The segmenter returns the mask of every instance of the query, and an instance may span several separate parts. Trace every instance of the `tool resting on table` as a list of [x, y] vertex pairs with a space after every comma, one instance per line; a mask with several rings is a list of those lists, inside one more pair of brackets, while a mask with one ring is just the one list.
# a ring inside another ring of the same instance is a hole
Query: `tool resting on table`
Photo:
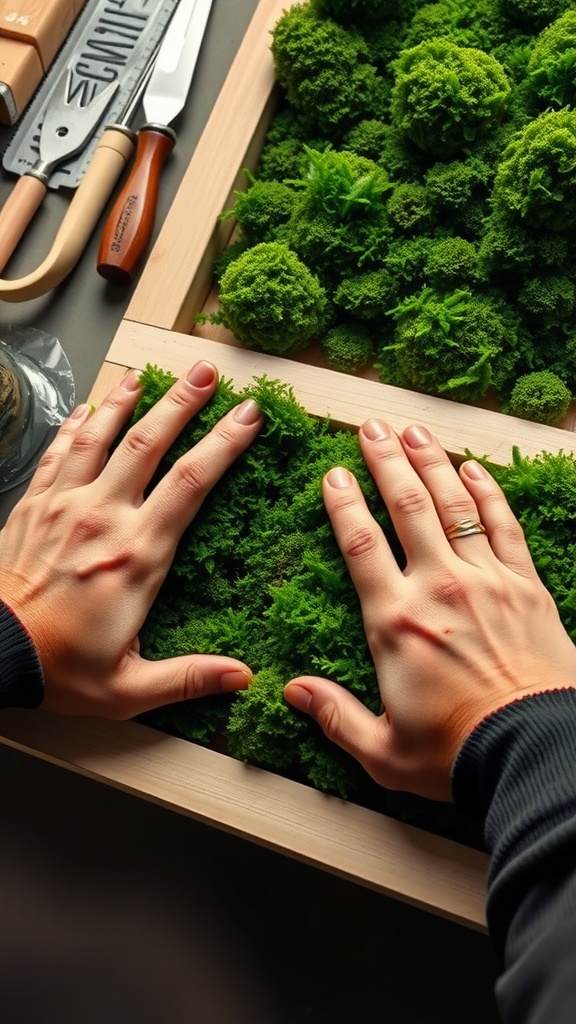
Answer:
[[176, 134], [168, 127], [185, 105], [213, 0], [180, 0], [158, 54], [156, 64], [143, 99], [144, 112], [147, 122], [139, 131], [134, 165], [108, 217], [102, 236], [97, 262], [98, 274], [109, 280], [126, 284], [132, 280], [150, 241], [155, 221], [161, 169], [176, 140]]

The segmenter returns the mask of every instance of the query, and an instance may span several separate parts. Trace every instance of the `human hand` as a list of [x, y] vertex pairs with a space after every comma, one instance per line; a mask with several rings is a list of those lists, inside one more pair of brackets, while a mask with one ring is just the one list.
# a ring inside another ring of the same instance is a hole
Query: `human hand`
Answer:
[[[358, 433], [362, 452], [388, 509], [408, 562], [402, 573], [380, 528], [369, 512], [355, 478], [342, 467], [331, 469], [324, 481], [324, 500], [339, 544], [360, 599], [366, 635], [375, 666], [383, 704], [383, 715], [375, 716], [345, 689], [327, 680], [306, 676], [290, 681], [284, 690], [287, 701], [316, 719], [328, 737], [358, 759], [373, 778], [387, 788], [413, 792], [434, 799], [451, 799], [450, 773], [460, 746], [482, 719], [504, 705], [529, 694], [557, 688], [576, 687], [576, 648], [562, 626], [553, 601], [538, 577], [520, 527], [497, 484], [477, 461], [465, 462], [457, 474], [437, 441], [422, 426], [409, 426], [400, 438], [381, 420], [369, 420]], [[487, 532], [448, 541], [444, 530], [463, 518], [482, 521]]]
[[247, 687], [252, 674], [245, 664], [229, 657], [192, 655], [161, 661], [147, 661], [140, 657], [137, 636], [169, 567], [181, 534], [193, 519], [206, 495], [234, 460], [256, 437], [264, 421], [256, 404], [249, 399], [230, 412], [147, 493], [147, 489], [161, 458], [193, 415], [210, 399], [218, 383], [216, 368], [200, 361], [130, 430], [110, 456], [111, 446], [134, 411], [140, 392], [137, 374], [130, 373], [93, 414], [89, 405], [79, 406], [63, 425], [39, 465], [27, 491], [0, 532], [0, 597], [14, 612], [30, 634], [38, 653], [45, 677], [44, 709], [70, 714], [88, 714], [120, 719], [129, 718], [162, 704]]

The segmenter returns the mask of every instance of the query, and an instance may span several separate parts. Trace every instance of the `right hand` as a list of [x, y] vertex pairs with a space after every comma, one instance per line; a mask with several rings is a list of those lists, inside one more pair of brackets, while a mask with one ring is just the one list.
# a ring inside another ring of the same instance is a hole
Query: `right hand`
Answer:
[[[357, 758], [375, 780], [387, 788], [409, 791], [435, 799], [451, 799], [451, 769], [462, 743], [485, 717], [510, 702], [541, 691], [576, 686], [576, 648], [563, 628], [554, 602], [537, 575], [521, 529], [500, 488], [480, 464], [469, 460], [457, 474], [438, 442], [422, 427], [409, 426], [399, 438], [385, 422], [371, 419], [358, 433], [363, 454], [389, 511], [408, 562], [402, 573], [382, 532], [368, 510], [356, 479], [344, 468], [331, 469], [324, 481], [324, 501], [362, 606], [365, 629], [380, 688], [384, 712], [377, 717], [340, 685], [309, 675], [290, 681], [284, 690], [287, 701], [317, 720], [327, 736]], [[486, 533], [448, 541], [445, 529], [464, 517], [484, 522]]]

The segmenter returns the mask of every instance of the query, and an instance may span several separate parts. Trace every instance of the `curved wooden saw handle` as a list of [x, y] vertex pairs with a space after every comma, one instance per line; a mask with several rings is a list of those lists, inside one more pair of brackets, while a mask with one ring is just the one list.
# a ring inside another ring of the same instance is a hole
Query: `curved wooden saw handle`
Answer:
[[37, 269], [23, 278], [11, 281], [0, 278], [0, 300], [15, 302], [25, 301], [42, 295], [54, 288], [68, 275], [79, 259], [109, 197], [134, 150], [133, 135], [112, 125], [104, 132], [88, 168], [72, 200], [56, 236], [49, 254]]
[[0, 211], [0, 272], [4, 269], [43, 200], [47, 191], [47, 186], [39, 178], [25, 173], [17, 181]]

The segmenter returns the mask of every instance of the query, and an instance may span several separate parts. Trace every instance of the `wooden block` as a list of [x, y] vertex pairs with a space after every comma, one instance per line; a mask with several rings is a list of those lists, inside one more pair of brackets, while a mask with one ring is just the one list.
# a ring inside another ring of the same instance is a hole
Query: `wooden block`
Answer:
[[69, 31], [77, 15], [85, 4], [86, 0], [24, 0], [0, 0], [0, 36], [21, 41], [36, 48], [44, 73], [46, 72]]
[[18, 39], [0, 37], [0, 124], [13, 125], [31, 97], [43, 74], [43, 68], [37, 51], [34, 46]]

